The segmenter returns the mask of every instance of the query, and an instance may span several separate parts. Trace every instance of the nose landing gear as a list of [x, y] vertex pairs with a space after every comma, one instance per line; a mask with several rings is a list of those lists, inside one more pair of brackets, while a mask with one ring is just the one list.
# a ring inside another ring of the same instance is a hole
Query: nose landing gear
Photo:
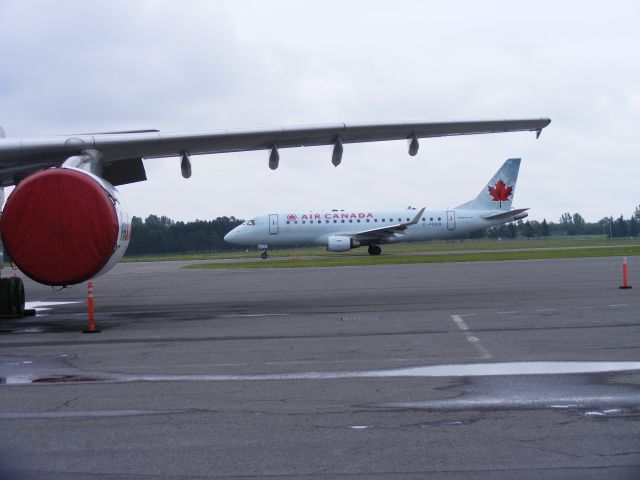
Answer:
[[263, 250], [261, 254], [260, 253], [260, 257], [264, 260], [268, 258], [268, 245], [266, 244], [259, 244], [258, 247], [258, 249]]

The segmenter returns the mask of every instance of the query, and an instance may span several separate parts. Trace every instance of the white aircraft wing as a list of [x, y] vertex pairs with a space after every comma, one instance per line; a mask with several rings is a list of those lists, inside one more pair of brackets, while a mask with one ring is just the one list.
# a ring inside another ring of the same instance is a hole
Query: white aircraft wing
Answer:
[[278, 166], [278, 148], [326, 145], [334, 145], [332, 160], [336, 166], [342, 159], [343, 144], [406, 139], [410, 141], [409, 152], [412, 156], [418, 152], [418, 138], [523, 131], [535, 131], [538, 135], [551, 121], [547, 118], [533, 119], [477, 121], [396, 123], [339, 124], [283, 127], [266, 129], [236, 130], [225, 130], [201, 133], [162, 133], [156, 130], [148, 130], [86, 134], [33, 138], [0, 138], [0, 187], [14, 184], [37, 170], [61, 165], [70, 157], [90, 154], [92, 159], [97, 159], [101, 165], [101, 176], [115, 185], [146, 180], [142, 158], [182, 157], [182, 170], [185, 177], [190, 175], [189, 155], [207, 154], [259, 150], [271, 150], [269, 165], [272, 169]]
[[392, 237], [406, 234], [405, 230], [410, 226], [419, 222], [421, 217], [424, 212], [426, 207], [423, 207], [414, 217], [411, 221], [405, 223], [401, 223], [368, 230], [361, 231], [350, 235], [350, 236], [359, 240], [365, 241], [378, 240], [384, 238]]

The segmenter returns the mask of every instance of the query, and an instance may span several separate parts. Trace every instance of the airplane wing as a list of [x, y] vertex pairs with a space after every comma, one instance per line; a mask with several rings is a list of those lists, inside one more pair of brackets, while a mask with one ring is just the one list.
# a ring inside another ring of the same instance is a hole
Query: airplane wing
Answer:
[[70, 157], [85, 155], [90, 152], [92, 158], [100, 162], [101, 176], [114, 185], [147, 180], [142, 158], [181, 157], [183, 176], [190, 177], [189, 155], [208, 154], [260, 150], [270, 150], [269, 165], [272, 169], [277, 168], [279, 157], [277, 149], [308, 146], [333, 145], [332, 163], [337, 166], [342, 159], [343, 144], [406, 139], [410, 141], [409, 153], [414, 156], [418, 150], [418, 138], [523, 131], [535, 131], [538, 135], [551, 121], [547, 118], [534, 119], [444, 122], [338, 124], [282, 127], [267, 129], [228, 130], [200, 133], [162, 133], [156, 130], [148, 130], [71, 135], [36, 138], [0, 138], [0, 187], [14, 184], [36, 171], [61, 165]]
[[352, 237], [362, 241], [369, 241], [392, 237], [406, 234], [405, 230], [410, 226], [419, 222], [426, 207], [423, 207], [414, 217], [411, 221], [405, 223], [401, 223], [368, 230], [361, 231], [350, 235]]

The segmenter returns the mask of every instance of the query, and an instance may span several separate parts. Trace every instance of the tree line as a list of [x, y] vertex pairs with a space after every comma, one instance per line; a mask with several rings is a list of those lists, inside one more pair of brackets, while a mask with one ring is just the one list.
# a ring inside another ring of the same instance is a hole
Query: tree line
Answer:
[[563, 213], [558, 222], [549, 222], [545, 219], [541, 222], [535, 220], [529, 221], [519, 221], [490, 228], [485, 231], [480, 231], [470, 234], [469, 238], [507, 238], [511, 239], [520, 238], [542, 238], [552, 236], [567, 235], [571, 236], [580, 235], [603, 235], [610, 238], [635, 237], [640, 233], [640, 205], [627, 220], [622, 214], [618, 218], [604, 217], [597, 222], [590, 223], [585, 221], [584, 217], [578, 213]]
[[[210, 221], [200, 220], [190, 222], [174, 221], [165, 216], [151, 215], [144, 219], [134, 216], [132, 220], [132, 236], [126, 256], [142, 255], [196, 253], [237, 250], [240, 249], [223, 241], [224, 235], [244, 221], [239, 218], [223, 216]], [[557, 222], [549, 221], [521, 220], [467, 234], [462, 238], [489, 238], [494, 239], [503, 238], [507, 239], [524, 238], [528, 239], [562, 235], [604, 235], [608, 237], [636, 237], [640, 232], [640, 207], [639, 205], [627, 220], [621, 215], [617, 218], [605, 217], [594, 223], [586, 222], [580, 213], [564, 213]]]
[[190, 222], [174, 221], [165, 216], [150, 215], [145, 220], [135, 215], [132, 219], [132, 235], [126, 255], [145, 255], [214, 252], [234, 248], [224, 241], [223, 237], [232, 229], [243, 222], [235, 217], [219, 217], [213, 220], [197, 220]]

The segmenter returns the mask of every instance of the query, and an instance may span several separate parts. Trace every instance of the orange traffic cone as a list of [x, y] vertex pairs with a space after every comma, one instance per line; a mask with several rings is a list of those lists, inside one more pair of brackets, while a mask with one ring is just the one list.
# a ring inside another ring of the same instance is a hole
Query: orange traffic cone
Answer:
[[623, 289], [629, 289], [633, 288], [628, 284], [628, 271], [627, 260], [626, 256], [624, 257], [623, 258], [623, 285], [618, 288]]

